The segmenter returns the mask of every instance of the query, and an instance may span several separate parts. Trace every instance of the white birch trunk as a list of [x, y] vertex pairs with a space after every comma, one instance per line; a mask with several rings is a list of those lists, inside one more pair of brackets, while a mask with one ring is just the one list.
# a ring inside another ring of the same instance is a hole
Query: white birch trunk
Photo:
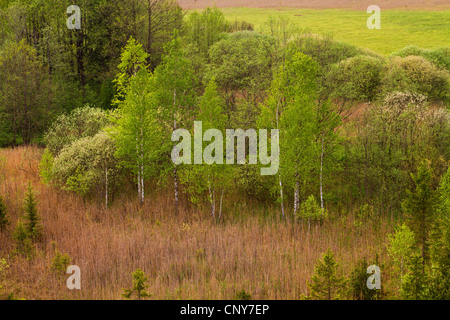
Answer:
[[[281, 173], [280, 172], [279, 177], [280, 194], [281, 206], [282, 216], [284, 220], [285, 215], [284, 211], [283, 194], [283, 190], [281, 177]], [[279, 110], [280, 102], [280, 97], [279, 97], [277, 106], [276, 115], [276, 124], [278, 130], [279, 128]]]
[[224, 189], [222, 189], [220, 201], [219, 213], [219, 217], [218, 220], [222, 219], [221, 218], [222, 212], [222, 204], [224, 193]]
[[177, 170], [177, 166], [175, 166], [174, 169], [174, 187], [175, 205], [175, 215], [178, 215], [178, 187]]
[[324, 149], [324, 133], [322, 133], [321, 157], [320, 174], [320, 191], [321, 209], [321, 213], [323, 216], [324, 211], [323, 194], [323, 167]]

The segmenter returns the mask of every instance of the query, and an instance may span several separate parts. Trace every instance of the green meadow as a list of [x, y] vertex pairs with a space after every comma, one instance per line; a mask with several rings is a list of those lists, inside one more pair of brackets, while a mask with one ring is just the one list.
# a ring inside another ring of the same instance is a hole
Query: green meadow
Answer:
[[368, 29], [366, 25], [367, 18], [371, 16], [364, 11], [333, 9], [324, 9], [320, 10], [287, 8], [283, 9], [236, 8], [226, 8], [222, 10], [228, 20], [244, 20], [254, 24], [256, 30], [261, 30], [270, 16], [283, 16], [288, 17], [300, 27], [315, 33], [325, 33], [332, 34], [335, 39], [350, 43], [360, 47], [368, 48], [381, 54], [387, 55], [410, 44], [429, 49], [446, 46], [450, 46], [450, 10], [436, 11], [419, 11], [381, 10], [381, 29]]

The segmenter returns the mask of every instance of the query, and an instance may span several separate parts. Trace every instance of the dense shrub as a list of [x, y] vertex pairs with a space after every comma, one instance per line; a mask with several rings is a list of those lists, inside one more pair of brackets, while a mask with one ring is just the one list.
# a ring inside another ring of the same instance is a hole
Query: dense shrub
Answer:
[[369, 56], [363, 56], [359, 55], [342, 61], [332, 67], [330, 72], [327, 77], [327, 84], [332, 92], [334, 97], [347, 100], [360, 101], [374, 101], [378, 96], [383, 67], [383, 61]]
[[87, 106], [76, 109], [69, 114], [63, 114], [58, 117], [47, 132], [44, 138], [44, 142], [53, 155], [56, 156], [64, 147], [81, 138], [94, 136], [103, 128], [109, 124], [108, 114], [104, 111], [98, 108], [94, 108]]
[[424, 58], [438, 67], [450, 71], [450, 48], [423, 49], [416, 46], [408, 46], [391, 54], [394, 56], [398, 56], [404, 58], [408, 56], [420, 56]]
[[358, 55], [358, 49], [354, 46], [346, 43], [333, 40], [330, 36], [321, 36], [313, 34], [305, 34], [295, 40], [294, 45], [298, 47], [301, 52], [310, 56], [323, 68], [326, 69], [330, 66], [341, 61]]
[[382, 81], [382, 89], [385, 93], [395, 91], [405, 91], [416, 92], [427, 96], [432, 101], [442, 101], [447, 102], [450, 98], [450, 72], [438, 69], [435, 65], [423, 58], [418, 56], [408, 56], [404, 58], [398, 57], [392, 57], [387, 63]]
[[261, 88], [270, 81], [274, 44], [274, 40], [269, 36], [249, 31], [241, 31], [226, 35], [226, 38], [214, 44], [210, 49], [209, 54], [211, 63], [210, 68], [210, 78], [214, 77], [219, 86], [227, 90], [244, 90], [254, 88]]
[[110, 185], [110, 190], [114, 185], [118, 170], [115, 170], [117, 162], [115, 155], [115, 145], [111, 138], [103, 131], [92, 137], [85, 137], [78, 140], [63, 149], [55, 159], [52, 169], [52, 176], [56, 184], [62, 188], [68, 190], [73, 191], [81, 195], [86, 195], [95, 190], [104, 190], [105, 183]]

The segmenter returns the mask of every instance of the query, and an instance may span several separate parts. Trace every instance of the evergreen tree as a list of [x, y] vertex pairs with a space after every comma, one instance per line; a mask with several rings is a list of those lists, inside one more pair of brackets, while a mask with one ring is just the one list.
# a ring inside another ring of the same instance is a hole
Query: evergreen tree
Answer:
[[137, 269], [136, 271], [132, 273], [133, 281], [133, 288], [131, 289], [124, 289], [122, 296], [128, 299], [129, 299], [134, 295], [136, 295], [137, 299], [138, 300], [142, 300], [140, 299], [152, 296], [146, 291], [148, 288], [148, 278], [145, 274], [141, 269]]
[[17, 223], [16, 227], [12, 236], [12, 237], [15, 241], [15, 251], [26, 256], [29, 258], [33, 256], [34, 252], [34, 250], [31, 239], [30, 238], [24, 223], [23, 223], [20, 219]]
[[5, 203], [2, 197], [0, 195], [0, 232], [3, 232], [10, 223], [7, 212], [7, 208]]
[[407, 190], [407, 196], [402, 205], [409, 218], [409, 226], [415, 234], [417, 242], [421, 246], [422, 254], [422, 260], [424, 266], [427, 259], [428, 249], [428, 243], [430, 232], [434, 219], [434, 211], [435, 199], [433, 190], [431, 186], [431, 170], [429, 166], [426, 162], [422, 162], [419, 166], [416, 174], [410, 174], [414, 183], [414, 190]]
[[31, 184], [29, 182], [25, 196], [23, 209], [25, 214], [24, 216], [26, 220], [25, 226], [27, 234], [31, 239], [35, 239], [39, 238], [42, 234], [42, 227], [40, 223], [40, 218], [38, 214], [37, 207], [37, 200]]
[[[367, 271], [369, 264], [365, 257], [364, 259], [359, 260], [356, 265], [350, 277], [349, 281], [350, 289], [350, 293], [353, 299], [358, 300], [375, 300], [379, 299], [380, 295], [380, 290], [369, 289], [367, 285], [367, 281], [368, 277]], [[377, 257], [375, 265], [379, 265], [378, 262], [378, 257]]]
[[402, 283], [401, 292], [401, 298], [408, 300], [423, 300], [429, 298], [429, 292], [428, 285], [429, 281], [427, 273], [424, 271], [422, 258], [419, 252], [416, 251], [408, 258], [407, 263], [408, 273], [406, 274]]
[[438, 192], [439, 196], [439, 201], [437, 205], [437, 210], [438, 216], [432, 231], [430, 245], [431, 269], [431, 294], [433, 299], [450, 300], [450, 170], [449, 168], [442, 178]]
[[311, 291], [311, 298], [317, 300], [326, 300], [339, 299], [343, 293], [344, 293], [347, 281], [344, 277], [338, 277], [336, 274], [339, 267], [339, 262], [335, 260], [334, 253], [328, 248], [321, 261], [316, 264], [314, 273], [308, 285]]

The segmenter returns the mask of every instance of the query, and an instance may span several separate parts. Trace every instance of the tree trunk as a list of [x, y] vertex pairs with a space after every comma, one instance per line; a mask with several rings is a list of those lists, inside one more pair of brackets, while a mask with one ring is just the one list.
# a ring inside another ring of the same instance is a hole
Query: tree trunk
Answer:
[[214, 220], [215, 218], [215, 205], [214, 192], [211, 188], [211, 185], [209, 180], [208, 185], [208, 186], [210, 202], [211, 215]]
[[297, 171], [296, 176], [296, 184], [294, 194], [294, 215], [296, 215], [298, 211], [299, 207], [299, 175]]
[[279, 179], [280, 193], [281, 205], [282, 217], [284, 220], [285, 216], [284, 210], [283, 195], [283, 189], [282, 184], [281, 175], [279, 175]]
[[219, 213], [219, 217], [218, 220], [220, 221], [222, 213], [222, 204], [224, 193], [224, 189], [222, 189], [220, 201]]
[[108, 208], [108, 169], [106, 166], [105, 175], [105, 205], [107, 211]]
[[321, 156], [320, 175], [320, 193], [321, 207], [321, 211], [322, 217], [324, 212], [323, 195], [323, 167], [324, 149], [324, 135], [322, 132], [322, 137], [321, 152]]
[[175, 166], [174, 169], [174, 191], [175, 201], [175, 205], [174, 212], [175, 210], [175, 215], [178, 215], [178, 201], [179, 203], [178, 194], [178, 183], [177, 170], [177, 166]]

